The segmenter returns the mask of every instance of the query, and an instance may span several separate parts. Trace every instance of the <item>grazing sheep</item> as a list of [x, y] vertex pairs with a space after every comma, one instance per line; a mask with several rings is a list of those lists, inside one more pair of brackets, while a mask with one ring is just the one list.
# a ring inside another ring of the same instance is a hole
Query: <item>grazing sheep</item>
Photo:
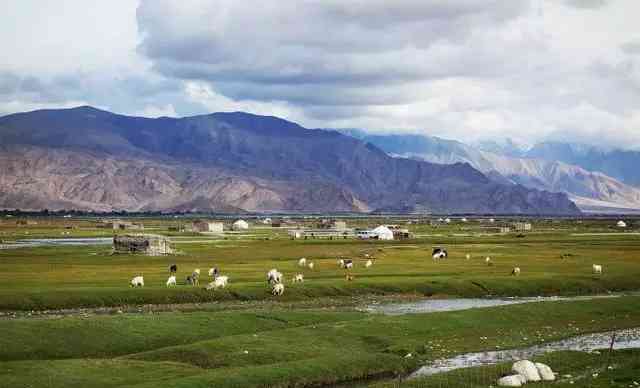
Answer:
[[340, 259], [339, 262], [341, 267], [345, 269], [349, 269], [353, 268], [353, 261], [350, 259]]
[[209, 283], [206, 288], [208, 290], [215, 290], [219, 288], [224, 288], [227, 286], [228, 280], [228, 276], [217, 276], [214, 281]]
[[210, 268], [208, 272], [209, 277], [213, 277], [214, 279], [218, 276], [219, 272], [217, 268], [218, 267], [212, 267], [214, 268]]
[[485, 263], [489, 266], [492, 266], [493, 264], [493, 263], [490, 257], [486, 257], [485, 259]]
[[370, 256], [367, 252], [366, 254], [365, 252], [364, 257], [368, 259], [369, 257], [370, 259]]
[[532, 381], [536, 382], [542, 380], [539, 373], [534, 363], [528, 360], [521, 360], [514, 363], [512, 367], [512, 371], [524, 377], [527, 383], [528, 382]]
[[293, 279], [294, 284], [295, 283], [302, 282], [304, 281], [304, 278], [303, 274], [296, 274]]
[[172, 286], [176, 286], [177, 284], [176, 280], [176, 276], [175, 275], [171, 275], [168, 279], [166, 283], [166, 285], [167, 287]]
[[593, 273], [596, 274], [602, 274], [602, 265], [599, 265], [593, 264], [592, 269]]
[[470, 254], [466, 254], [465, 258], [467, 259], [465, 260], [470, 260], [471, 259], [471, 255]]
[[522, 376], [518, 374], [514, 375], [505, 376], [497, 380], [497, 382], [498, 386], [513, 387], [521, 387], [526, 381], [523, 376]]
[[354, 280], [354, 276], [349, 274], [346, 275], [346, 280], [348, 281], [352, 281]]
[[370, 268], [373, 264], [373, 262], [370, 258], [365, 264], [366, 269], [367, 268]]
[[144, 287], [144, 281], [143, 276], [135, 276], [130, 282], [130, 286], [133, 287]]
[[448, 253], [445, 249], [437, 247], [433, 249], [432, 254], [432, 258], [435, 259], [444, 259], [448, 257]]
[[542, 363], [534, 363], [543, 381], [555, 381], [556, 377], [554, 373], [551, 368], [547, 365]]
[[278, 283], [272, 286], [272, 294], [276, 296], [279, 296], [283, 294], [284, 290], [284, 286], [282, 283]]
[[195, 285], [195, 280], [192, 275], [188, 275], [185, 280], [185, 284], [188, 285]]
[[177, 271], [177, 266], [176, 264], [172, 264], [171, 266], [170, 264], [169, 270], [170, 274], [175, 274]]
[[200, 270], [199, 269], [195, 269], [191, 274], [192, 284], [197, 286], [199, 283]]
[[307, 260], [306, 258], [302, 258], [298, 260], [298, 266], [303, 267], [305, 267], [307, 264]]
[[273, 285], [274, 284], [281, 283], [282, 281], [283, 276], [280, 272], [275, 269], [271, 269], [267, 274], [267, 281], [268, 283]]
[[308, 268], [312, 270], [314, 269], [314, 264], [313, 262], [309, 262], [308, 264]]
[[516, 276], [520, 275], [521, 270], [520, 269], [519, 267], [514, 267], [511, 273], [511, 275]]

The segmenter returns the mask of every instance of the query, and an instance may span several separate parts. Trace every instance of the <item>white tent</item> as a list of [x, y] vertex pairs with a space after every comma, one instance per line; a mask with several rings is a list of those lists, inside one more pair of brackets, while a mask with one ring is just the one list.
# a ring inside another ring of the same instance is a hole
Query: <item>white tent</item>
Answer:
[[446, 223], [450, 223], [451, 221], [451, 219], [449, 218], [447, 218], [443, 221]]
[[617, 222], [617, 227], [624, 228], [628, 225], [623, 221], [621, 220]]
[[377, 235], [378, 239], [381, 240], [392, 240], [394, 239], [393, 232], [387, 227], [382, 225], [372, 230], [373, 234]]
[[245, 221], [240, 219], [240, 220], [235, 221], [232, 225], [232, 229], [236, 231], [241, 230], [246, 230], [249, 228], [249, 224]]

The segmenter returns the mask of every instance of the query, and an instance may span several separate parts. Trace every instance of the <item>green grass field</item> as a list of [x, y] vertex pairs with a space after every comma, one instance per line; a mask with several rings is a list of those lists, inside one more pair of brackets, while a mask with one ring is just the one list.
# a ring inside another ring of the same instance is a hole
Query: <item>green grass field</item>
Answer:
[[[0, 250], [0, 370], [0, 387], [152, 387], [161, 385], [172, 387], [302, 387], [400, 375], [428, 361], [465, 352], [525, 346], [582, 333], [640, 326], [640, 297], [632, 296], [575, 302], [549, 302], [442, 313], [390, 316], [366, 314], [352, 309], [364, 301], [429, 297], [481, 297], [490, 296], [582, 295], [640, 291], [640, 234], [632, 228], [624, 231], [615, 228], [613, 220], [541, 220], [534, 222], [534, 231], [524, 235], [488, 233], [477, 221], [435, 227], [428, 224], [406, 224], [416, 238], [402, 241], [290, 240], [283, 228], [260, 227], [219, 237], [167, 231], [175, 219], [144, 219], [146, 232], [169, 235], [180, 254], [172, 256], [110, 255], [110, 246], [61, 246]], [[24, 238], [112, 237], [113, 231], [96, 228], [92, 220], [39, 219], [37, 225], [16, 226], [14, 219], [0, 222], [0, 238], [5, 244]], [[405, 382], [406, 386], [489, 386], [502, 366], [484, 370], [460, 371], [415, 382]], [[231, 280], [225, 290], [206, 291], [204, 279], [199, 287], [181, 285], [185, 277], [199, 267], [205, 280], [207, 269], [216, 265]], [[273, 297], [264, 277], [271, 267], [285, 273], [285, 295]], [[561, 364], [568, 370], [597, 361], [580, 355], [549, 355], [570, 360]], [[354, 259], [353, 281], [348, 281], [336, 262], [339, 256]], [[168, 288], [164, 286], [171, 262], [178, 265], [178, 287]], [[352, 219], [347, 223], [362, 227], [407, 220]], [[430, 258], [432, 246], [446, 246], [450, 258], [437, 262]], [[94, 314], [93, 309], [108, 306], [125, 310], [124, 314]], [[129, 280], [140, 273], [145, 277], [145, 288], [129, 288]], [[143, 308], [144, 313], [126, 313], [144, 304], [172, 304], [164, 309]], [[28, 311], [62, 309], [73, 309], [44, 317]], [[315, 263], [313, 270], [296, 266], [302, 256]], [[296, 273], [304, 273], [305, 283], [294, 284], [290, 281]], [[372, 268], [364, 268], [366, 253], [376, 258]], [[602, 264], [605, 273], [592, 275], [592, 264]], [[520, 277], [509, 275], [515, 265], [522, 269]], [[490, 256], [494, 265], [488, 267], [483, 258]], [[457, 377], [466, 385], [454, 385]], [[583, 378], [572, 386], [589, 382]], [[611, 371], [612, 378], [624, 378]], [[13, 319], [11, 311], [21, 311]]]

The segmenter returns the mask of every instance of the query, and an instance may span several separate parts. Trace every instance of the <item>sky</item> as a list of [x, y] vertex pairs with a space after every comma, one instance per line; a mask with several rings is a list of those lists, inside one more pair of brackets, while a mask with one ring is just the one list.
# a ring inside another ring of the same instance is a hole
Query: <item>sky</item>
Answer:
[[120, 113], [150, 117], [191, 115], [221, 111], [242, 111], [282, 117], [312, 128], [359, 128], [378, 133], [420, 133], [468, 142], [511, 139], [525, 146], [549, 139], [611, 147], [640, 149], [640, 2], [636, 0], [270, 0], [254, 1], [170, 0], [4, 0], [0, 26], [0, 115], [37, 109], [90, 105]]

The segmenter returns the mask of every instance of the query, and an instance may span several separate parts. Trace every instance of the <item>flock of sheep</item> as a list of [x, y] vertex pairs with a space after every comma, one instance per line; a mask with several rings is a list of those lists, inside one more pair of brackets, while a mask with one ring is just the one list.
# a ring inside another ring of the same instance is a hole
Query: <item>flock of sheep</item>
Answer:
[[[433, 249], [432, 256], [434, 260], [446, 259], [448, 257], [448, 253], [446, 249], [438, 247]], [[592, 264], [592, 270], [593, 274], [602, 274], [602, 265]], [[511, 275], [515, 276], [519, 276], [521, 272], [521, 268], [516, 266], [511, 270]], [[485, 259], [485, 263], [489, 266], [493, 266], [493, 262], [491, 258], [487, 256]], [[472, 255], [466, 254], [465, 256], [466, 260], [470, 260]]]
[[[281, 296], [284, 292], [284, 275], [276, 269], [271, 269], [267, 274], [267, 282], [271, 288], [271, 293], [276, 296]], [[209, 269], [208, 274], [212, 281], [207, 284], [206, 290], [215, 290], [226, 287], [230, 278], [225, 275], [220, 275], [218, 268], [214, 267]], [[353, 259], [339, 259], [337, 263], [339, 267], [347, 270], [346, 280], [351, 281], [355, 278], [347, 271], [353, 268], [354, 264]], [[169, 268], [170, 275], [166, 282], [166, 287], [177, 286], [176, 274], [177, 270], [177, 264], [172, 264]], [[195, 286], [199, 286], [200, 269], [196, 269], [185, 279], [185, 284]], [[432, 250], [432, 259], [437, 260], [446, 259], [448, 255], [447, 249], [437, 247]], [[139, 275], [130, 280], [130, 287], [144, 287], [144, 280], [143, 276]], [[298, 259], [298, 266], [303, 268], [314, 269], [314, 263], [304, 258]], [[369, 254], [365, 254], [365, 268], [369, 268], [374, 264], [374, 259]], [[292, 283], [300, 283], [304, 282], [304, 275], [301, 273], [296, 273], [292, 279]], [[603, 270], [602, 265], [592, 264], [592, 272], [595, 274], [602, 274]], [[514, 276], [519, 276], [521, 272], [520, 267], [514, 267], [510, 274]], [[489, 266], [493, 266], [493, 260], [489, 257], [485, 257], [485, 263]], [[471, 255], [466, 253], [465, 258], [471, 260]]]

